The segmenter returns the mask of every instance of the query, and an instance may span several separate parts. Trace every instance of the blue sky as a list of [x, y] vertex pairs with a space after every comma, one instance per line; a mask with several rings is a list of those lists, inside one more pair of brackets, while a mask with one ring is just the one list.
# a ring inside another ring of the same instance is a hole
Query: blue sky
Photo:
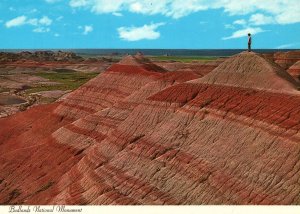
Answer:
[[0, 0], [0, 49], [34, 48], [40, 48], [44, 49], [49, 48], [166, 48], [201, 49], [207, 49], [246, 48], [248, 31], [253, 34], [253, 48], [300, 48], [300, 0], [294, 0], [170, 0], [32, 0]]

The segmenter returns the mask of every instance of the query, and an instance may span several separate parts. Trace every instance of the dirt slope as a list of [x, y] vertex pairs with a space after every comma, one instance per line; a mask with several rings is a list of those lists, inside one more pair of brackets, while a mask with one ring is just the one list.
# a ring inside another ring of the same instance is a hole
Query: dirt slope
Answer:
[[215, 69], [203, 78], [192, 82], [198, 82], [212, 84], [232, 86], [242, 87], [263, 90], [274, 91], [282, 93], [298, 93], [297, 89], [299, 86], [297, 82], [285, 71], [277, 65], [258, 54], [254, 53], [243, 52], [230, 58], [221, 64]]
[[239, 83], [229, 84], [220, 82], [218, 70], [225, 67], [229, 69], [225, 62], [213, 71], [215, 75], [207, 79], [215, 79], [215, 85], [194, 71], [162, 72], [132, 57], [112, 67], [80, 88], [64, 100], [54, 105], [43, 106], [0, 120], [0, 135], [0, 148], [3, 152], [0, 157], [0, 171], [4, 172], [0, 178], [0, 203], [9, 204], [17, 203], [28, 204], [300, 204], [300, 154], [300, 96], [296, 93], [284, 93], [280, 90], [275, 90], [264, 78], [272, 78], [269, 82], [281, 78], [277, 86], [284, 86], [286, 91], [294, 90], [289, 81], [271, 72], [271, 65], [263, 64], [263, 68], [270, 69], [264, 72], [261, 66], [257, 66], [257, 58], [263, 62], [260, 56], [241, 53], [226, 62], [237, 63], [240, 58], [250, 58], [247, 63], [231, 66], [231, 75], [245, 70], [245, 78], [255, 77], [248, 68], [257, 68], [257, 73], [267, 73], [259, 76], [264, 84], [243, 86], [248, 82], [240, 77], [232, 77]]

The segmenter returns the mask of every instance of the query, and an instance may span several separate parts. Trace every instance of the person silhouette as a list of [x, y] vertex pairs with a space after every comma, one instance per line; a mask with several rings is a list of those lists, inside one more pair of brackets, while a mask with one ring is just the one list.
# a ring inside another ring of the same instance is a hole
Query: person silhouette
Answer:
[[251, 52], [251, 48], [252, 42], [251, 34], [249, 32], [248, 35], [248, 52]]

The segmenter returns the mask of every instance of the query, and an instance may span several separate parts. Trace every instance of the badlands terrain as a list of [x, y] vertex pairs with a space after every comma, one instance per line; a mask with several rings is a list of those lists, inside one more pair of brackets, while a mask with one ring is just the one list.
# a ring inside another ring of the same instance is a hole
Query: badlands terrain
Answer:
[[[32, 106], [23, 111], [0, 119], [0, 204], [51, 204], [102, 205], [106, 204], [123, 205], [148, 204], [152, 205], [195, 204], [300, 204], [300, 113], [299, 68], [300, 52], [265, 54], [243, 52], [228, 58], [205, 62], [186, 63], [176, 62], [154, 62], [140, 55], [127, 56], [117, 63], [110, 65], [98, 75], [54, 102], [47, 104]], [[5, 62], [5, 69], [10, 68], [15, 71], [26, 67], [29, 62], [21, 63], [20, 59], [16, 62]], [[45, 63], [30, 65], [38, 69], [53, 66]], [[63, 69], [73, 69], [74, 64], [69, 64]]]
[[73, 53], [60, 51], [56, 52], [48, 51], [27, 52], [13, 53], [6, 53], [0, 52], [0, 118], [13, 114], [19, 111], [23, 111], [32, 106], [46, 103], [50, 103], [56, 100], [65, 94], [70, 92], [97, 75], [103, 71], [112, 64], [111, 59], [102, 57], [94, 58], [84, 58]]

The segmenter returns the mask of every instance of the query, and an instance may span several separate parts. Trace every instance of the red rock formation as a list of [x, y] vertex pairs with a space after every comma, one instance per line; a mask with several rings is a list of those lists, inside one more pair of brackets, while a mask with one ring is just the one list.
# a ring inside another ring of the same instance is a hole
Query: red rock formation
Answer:
[[56, 109], [56, 114], [77, 119], [99, 111], [112, 106], [115, 103], [121, 100], [140, 89], [143, 86], [159, 78], [164, 70], [155, 65], [148, 62], [142, 62], [134, 57], [128, 56], [118, 63], [113, 65], [102, 75], [95, 78], [85, 84], [65, 98], [63, 103]]
[[71, 52], [64, 52], [60, 51], [56, 52], [50, 51], [39, 51], [33, 52], [23, 51], [25, 52], [15, 53], [10, 53], [0, 52], [0, 62], [2, 63], [9, 62], [13, 62], [21, 60], [30, 60], [43, 62], [48, 61], [83, 61], [83, 58]]
[[0, 52], [0, 68], [2, 72], [6, 70], [19, 72], [28, 71], [35, 71], [35, 69], [41, 70], [46, 70], [58, 68], [71, 69], [81, 71], [95, 72], [99, 72], [104, 70], [111, 65], [110, 61], [103, 58], [101, 59], [92, 58], [88, 59], [85, 59], [75, 54], [76, 53], [57, 51], [59, 52], [45, 51], [39, 51], [35, 52], [8, 53]]
[[169, 71], [175, 72], [173, 71], [182, 72], [188, 71], [195, 72], [200, 76], [204, 76], [210, 72], [223, 62], [223, 60], [215, 60], [217, 61], [209, 62], [202, 62], [190, 63], [172, 62], [156, 62], [156, 64], [160, 66]]
[[274, 54], [276, 53], [263, 53], [262, 56], [267, 59], [273, 62], [274, 62]]
[[287, 69], [295, 63], [300, 60], [300, 51], [291, 51], [287, 52], [278, 52], [274, 54], [274, 61], [284, 69], [286, 70]]
[[[288, 76], [258, 55], [250, 53], [243, 53], [229, 59], [213, 71], [209, 77], [197, 79], [202, 76], [193, 71], [169, 72], [158, 72], [131, 57], [112, 67], [76, 91], [60, 103], [48, 106], [41, 106], [5, 119], [0, 120], [0, 135], [0, 148], [3, 154], [0, 158], [0, 171], [4, 172], [0, 178], [0, 203], [47, 204], [300, 204], [300, 188], [299, 184], [300, 168], [300, 112], [299, 108], [300, 96], [295, 90]], [[269, 78], [285, 90], [277, 90], [263, 78]], [[248, 73], [253, 72], [261, 77], [260, 82], [250, 81], [257, 77]], [[240, 72], [245, 73], [246, 80], [242, 80]], [[226, 76], [224, 69], [230, 69]], [[235, 79], [237, 84], [230, 84]], [[221, 76], [227, 80], [223, 83]]]
[[292, 76], [299, 82], [300, 80], [300, 60], [298, 61], [288, 69], [288, 73]]
[[51, 113], [57, 107], [58, 103], [48, 105], [35, 107], [25, 112], [18, 113], [8, 118], [4, 118], [0, 119], [1, 126], [0, 133], [0, 146], [1, 150], [0, 163], [0, 204], [14, 204], [12, 203], [24, 204], [22, 198], [27, 195], [34, 195], [49, 185], [52, 185], [52, 182], [59, 179], [68, 169], [80, 159], [80, 156], [76, 156], [77, 151], [71, 148], [54, 142], [51, 133], [60, 127], [70, 122]]

